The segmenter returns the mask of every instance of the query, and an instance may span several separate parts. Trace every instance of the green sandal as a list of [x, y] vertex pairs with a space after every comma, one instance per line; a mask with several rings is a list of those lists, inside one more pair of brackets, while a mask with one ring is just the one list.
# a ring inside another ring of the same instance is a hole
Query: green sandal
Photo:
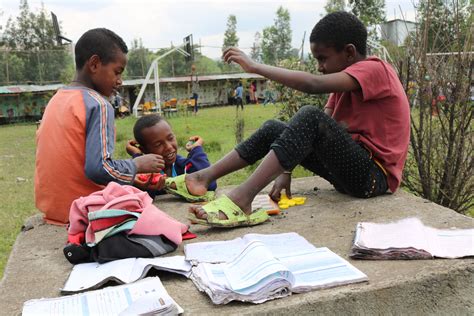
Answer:
[[[209, 191], [204, 195], [198, 196], [190, 194], [187, 188], [185, 181], [185, 173], [176, 177], [168, 178], [165, 181], [165, 192], [184, 198], [187, 202], [195, 202], [210, 201], [215, 198], [215, 191]], [[171, 186], [174, 182], [176, 189], [172, 189]]]
[[[217, 199], [207, 204], [202, 207], [206, 212], [208, 216], [207, 219], [200, 219], [196, 217], [194, 213], [188, 213], [187, 217], [191, 222], [212, 227], [223, 227], [228, 228], [242, 226], [251, 226], [263, 223], [269, 219], [269, 216], [265, 210], [258, 210], [249, 215], [245, 214], [236, 204], [225, 195], [222, 195]], [[224, 213], [227, 217], [227, 219], [219, 219], [219, 212]]]

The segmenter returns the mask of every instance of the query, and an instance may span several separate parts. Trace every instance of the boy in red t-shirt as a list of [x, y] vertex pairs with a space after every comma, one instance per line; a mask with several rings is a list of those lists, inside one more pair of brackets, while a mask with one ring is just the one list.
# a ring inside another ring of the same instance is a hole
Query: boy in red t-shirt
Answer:
[[378, 58], [366, 56], [367, 31], [364, 25], [354, 15], [344, 12], [335, 12], [326, 16], [317, 23], [310, 37], [311, 50], [319, 65], [318, 69], [323, 75], [315, 75], [256, 63], [235, 47], [224, 51], [224, 61], [237, 63], [247, 72], [256, 73], [292, 88], [308, 93], [331, 93], [324, 112], [313, 106], [302, 107], [288, 123], [272, 120], [266, 122], [251, 136], [214, 165], [185, 177], [187, 186], [191, 194], [200, 195], [205, 193], [209, 182], [262, 159], [262, 163], [245, 182], [222, 197], [204, 206], [192, 206], [189, 217], [196, 222], [213, 226], [236, 226], [257, 224], [267, 219], [263, 215], [251, 213], [251, 201], [267, 184], [276, 179], [270, 196], [277, 201], [283, 188], [290, 197], [291, 170], [299, 164], [331, 182], [338, 191], [355, 197], [368, 198], [386, 193], [388, 189], [393, 192], [399, 187], [409, 144], [410, 117], [408, 101], [397, 75], [391, 66]]

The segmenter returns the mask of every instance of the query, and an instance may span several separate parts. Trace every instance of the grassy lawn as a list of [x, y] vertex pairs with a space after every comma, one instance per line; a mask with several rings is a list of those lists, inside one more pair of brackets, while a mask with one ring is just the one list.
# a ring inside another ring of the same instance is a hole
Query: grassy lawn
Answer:
[[[11, 249], [25, 219], [37, 212], [34, 205], [34, 184], [33, 180], [35, 156], [35, 140], [36, 124], [25, 125], [17, 124], [16, 125], [0, 126], [0, 195], [2, 202], [0, 206], [0, 277], [1, 279]], [[235, 146], [234, 120], [235, 116], [235, 106], [201, 109], [197, 116], [187, 116], [173, 117], [169, 119], [174, 131], [178, 138], [178, 142], [182, 147], [189, 136], [200, 135], [205, 141], [205, 148], [211, 162], [215, 162]], [[245, 136], [249, 136], [254, 131], [266, 120], [275, 117], [279, 110], [278, 105], [269, 105], [265, 107], [261, 105], [247, 105], [244, 110], [245, 128]], [[132, 128], [136, 118], [128, 117], [116, 121], [117, 133], [115, 158], [126, 158], [125, 144], [127, 140], [133, 137]], [[227, 176], [217, 182], [221, 186], [241, 183], [252, 171], [255, 167], [248, 167], [240, 171]], [[295, 170], [295, 176], [307, 176], [312, 174], [302, 169]], [[180, 154], [185, 155], [186, 151], [180, 147]]]

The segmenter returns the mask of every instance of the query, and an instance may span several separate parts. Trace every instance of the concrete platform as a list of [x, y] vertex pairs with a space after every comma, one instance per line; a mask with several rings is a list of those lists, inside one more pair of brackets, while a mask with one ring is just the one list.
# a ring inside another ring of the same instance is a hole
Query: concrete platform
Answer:
[[[186, 314], [344, 314], [431, 314], [470, 315], [474, 314], [474, 259], [452, 260], [388, 261], [374, 261], [348, 260], [369, 276], [370, 282], [299, 294], [258, 305], [239, 303], [232, 303], [222, 306], [213, 305], [207, 295], [199, 292], [190, 280], [177, 275], [160, 273], [160, 277], [171, 296], [184, 308]], [[474, 219], [460, 215], [451, 210], [404, 192], [366, 200], [356, 199], [337, 193], [330, 184], [318, 177], [293, 180], [293, 191], [295, 195], [306, 195], [308, 199], [306, 205], [288, 209], [287, 214], [272, 218], [271, 222], [251, 228], [225, 229], [210, 229], [194, 225], [191, 230], [198, 234], [198, 238], [187, 242], [231, 239], [251, 232], [268, 233], [297, 232], [316, 246], [325, 246], [347, 259], [356, 223], [360, 221], [386, 222], [413, 216], [420, 218], [425, 224], [439, 228], [474, 228]], [[0, 288], [0, 315], [16, 315], [21, 313], [22, 305], [27, 299], [59, 296], [59, 290], [64, 284], [72, 267], [63, 256], [62, 248], [66, 240], [66, 228], [44, 224], [39, 215], [31, 218], [25, 224], [25, 230], [20, 233], [10, 256]], [[170, 195], [156, 198], [155, 203], [174, 217], [184, 222], [188, 206]], [[182, 246], [173, 254], [184, 254]], [[226, 187], [219, 192], [228, 191]], [[312, 190], [317, 185], [318, 191]]]

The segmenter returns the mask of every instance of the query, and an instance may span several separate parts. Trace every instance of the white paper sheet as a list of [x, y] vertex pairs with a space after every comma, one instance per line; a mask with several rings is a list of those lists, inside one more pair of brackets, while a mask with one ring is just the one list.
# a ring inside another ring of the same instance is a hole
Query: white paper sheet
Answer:
[[[24, 316], [42, 315], [53, 316], [85, 316], [94, 315], [99, 316], [118, 315], [129, 307], [133, 305], [133, 303], [149, 293], [156, 293], [163, 298], [163, 302], [171, 302], [175, 303], [169, 296], [158, 277], [151, 278], [146, 278], [135, 283], [112, 287], [108, 287], [104, 289], [74, 295], [55, 298], [30, 300], [24, 303], [22, 314]], [[141, 300], [140, 304], [142, 310], [153, 311], [162, 306], [157, 304], [152, 300], [145, 301]], [[144, 302], [148, 302], [149, 306], [143, 306]], [[182, 311], [181, 307], [176, 304], [177, 308]]]
[[279, 278], [285, 279], [291, 284], [293, 281], [293, 276], [290, 275], [288, 268], [283, 265], [280, 261], [275, 258], [262, 242], [258, 241], [253, 241], [248, 243], [240, 255], [232, 261], [224, 266], [224, 273], [229, 283], [232, 290], [238, 292], [259, 283], [259, 282], [268, 277]]
[[62, 291], [64, 293], [69, 293], [82, 291], [87, 289], [96, 288], [108, 281], [113, 280], [119, 283], [130, 283], [139, 279], [145, 275], [152, 266], [158, 269], [169, 271], [187, 276], [189, 276], [191, 269], [190, 263], [185, 260], [184, 256], [174, 256], [172, 257], [140, 258], [132, 258], [117, 260], [102, 264], [96, 263], [88, 263], [78, 264], [74, 266], [68, 279]]
[[326, 288], [344, 284], [366, 281], [369, 280], [367, 276], [344, 259], [325, 247], [317, 248], [315, 252], [305, 254], [298, 256], [282, 258], [281, 261], [292, 273], [295, 279], [293, 283], [292, 291], [297, 293], [319, 288]]
[[226, 241], [206, 242], [194, 243], [185, 245], [185, 250], [186, 260], [190, 261], [194, 263], [203, 262], [213, 263], [228, 262], [232, 261], [235, 257], [241, 253], [246, 245], [251, 241], [259, 241], [263, 243], [272, 254], [276, 258], [301, 254], [314, 251], [316, 247], [308, 242], [305, 238], [296, 233], [292, 233], [272, 234], [249, 234], [245, 235], [241, 238]]

